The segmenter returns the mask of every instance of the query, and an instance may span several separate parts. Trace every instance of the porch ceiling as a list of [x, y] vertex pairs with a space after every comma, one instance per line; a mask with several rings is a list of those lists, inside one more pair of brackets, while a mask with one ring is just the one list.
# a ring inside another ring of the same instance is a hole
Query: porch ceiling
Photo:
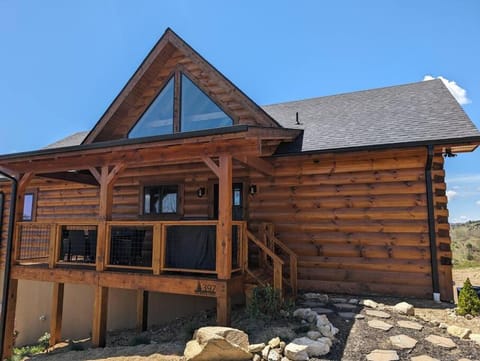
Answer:
[[126, 166], [147, 163], [170, 163], [200, 160], [204, 157], [215, 157], [221, 154], [230, 154], [236, 157], [259, 157], [272, 155], [280, 143], [293, 141], [302, 131], [297, 130], [278, 128], [269, 128], [242, 125], [225, 128], [204, 131], [131, 140], [130, 139], [68, 147], [13, 154], [0, 157], [0, 167], [13, 175], [31, 172], [37, 174], [64, 172], [75, 170], [81, 170], [109, 165], [122, 164]]

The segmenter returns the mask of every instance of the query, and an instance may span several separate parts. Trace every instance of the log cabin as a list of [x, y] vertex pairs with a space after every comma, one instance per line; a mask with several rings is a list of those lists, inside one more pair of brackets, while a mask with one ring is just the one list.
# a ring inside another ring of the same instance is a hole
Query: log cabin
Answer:
[[[283, 293], [296, 294], [297, 289], [352, 294], [381, 294], [452, 300], [452, 268], [444, 164], [444, 156], [473, 151], [480, 143], [480, 133], [440, 80], [434, 80], [260, 107], [171, 30], [167, 30], [90, 132], [80, 132], [40, 150], [0, 156], [0, 197], [3, 282], [2, 357], [11, 356], [16, 317], [21, 319], [20, 304], [27, 302], [26, 310], [46, 302], [32, 291], [36, 287], [49, 291], [49, 325], [52, 345], [61, 340], [66, 307], [73, 307], [66, 290], [80, 289], [73, 308], [91, 308], [90, 332], [94, 346], [105, 346], [107, 324], [132, 315], [139, 330], [146, 329], [150, 313], [169, 313], [168, 308], [160, 311], [150, 302], [154, 294], [170, 294], [212, 300], [216, 306], [218, 324], [228, 324], [232, 297], [242, 296], [252, 284], [270, 284]], [[112, 310], [120, 301], [118, 290], [128, 291], [130, 308]], [[93, 297], [81, 298], [87, 288]]]

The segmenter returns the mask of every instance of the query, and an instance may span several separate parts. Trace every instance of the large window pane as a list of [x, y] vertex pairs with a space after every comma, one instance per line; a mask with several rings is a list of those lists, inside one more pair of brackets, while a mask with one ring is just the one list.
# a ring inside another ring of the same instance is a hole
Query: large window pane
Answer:
[[144, 188], [144, 214], [148, 215], [161, 214], [173, 214], [177, 213], [178, 195], [178, 185], [162, 185], [160, 186], [148, 186]]
[[135, 138], [168, 134], [173, 134], [173, 114], [174, 92], [174, 77], [172, 77], [167, 84], [134, 126], [130, 131], [127, 138]]
[[201, 90], [186, 76], [182, 73], [181, 96], [181, 123], [180, 127], [182, 132], [230, 126], [233, 124], [232, 119], [227, 115]]

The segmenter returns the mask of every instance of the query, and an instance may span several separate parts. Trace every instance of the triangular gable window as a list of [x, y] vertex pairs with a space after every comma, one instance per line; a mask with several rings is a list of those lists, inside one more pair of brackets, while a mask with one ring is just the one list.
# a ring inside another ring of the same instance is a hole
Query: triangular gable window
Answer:
[[[224, 127], [233, 125], [233, 120], [207, 95], [183, 73], [178, 73], [172, 77], [133, 127], [128, 134], [128, 138], [135, 138], [171, 134], [176, 130], [184, 132]], [[177, 79], [181, 81], [179, 92], [179, 96], [175, 96], [176, 87], [174, 83]], [[174, 112], [174, 106], [175, 98], [179, 99], [179, 115]]]
[[173, 134], [174, 102], [174, 78], [173, 75], [166, 85], [133, 127], [128, 134], [128, 138], [135, 138], [152, 136], [169, 134]]
[[201, 90], [186, 76], [182, 74], [181, 79], [182, 83], [181, 90], [181, 124], [180, 128], [182, 132], [231, 126], [233, 124], [233, 120], [227, 115]]

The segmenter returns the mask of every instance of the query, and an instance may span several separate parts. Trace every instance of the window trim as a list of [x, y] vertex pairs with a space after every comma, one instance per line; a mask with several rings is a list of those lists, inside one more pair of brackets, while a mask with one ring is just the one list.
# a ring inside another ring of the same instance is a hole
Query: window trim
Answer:
[[[139, 197], [139, 217], [146, 219], [180, 219], [183, 217], [184, 209], [184, 184], [180, 182], [176, 181], [170, 182], [164, 181], [166, 182], [148, 182], [140, 184]], [[177, 186], [177, 209], [176, 213], [170, 213], [146, 214], [144, 213], [145, 197], [145, 187], [161, 187], [163, 186]]]
[[[30, 190], [26, 190], [23, 196], [22, 217], [22, 222], [35, 222], [36, 220], [37, 206], [37, 197], [38, 193], [37, 189], [28, 189]], [[26, 219], [24, 218], [25, 206], [25, 197], [31, 194], [33, 199], [32, 202], [31, 219]]]

